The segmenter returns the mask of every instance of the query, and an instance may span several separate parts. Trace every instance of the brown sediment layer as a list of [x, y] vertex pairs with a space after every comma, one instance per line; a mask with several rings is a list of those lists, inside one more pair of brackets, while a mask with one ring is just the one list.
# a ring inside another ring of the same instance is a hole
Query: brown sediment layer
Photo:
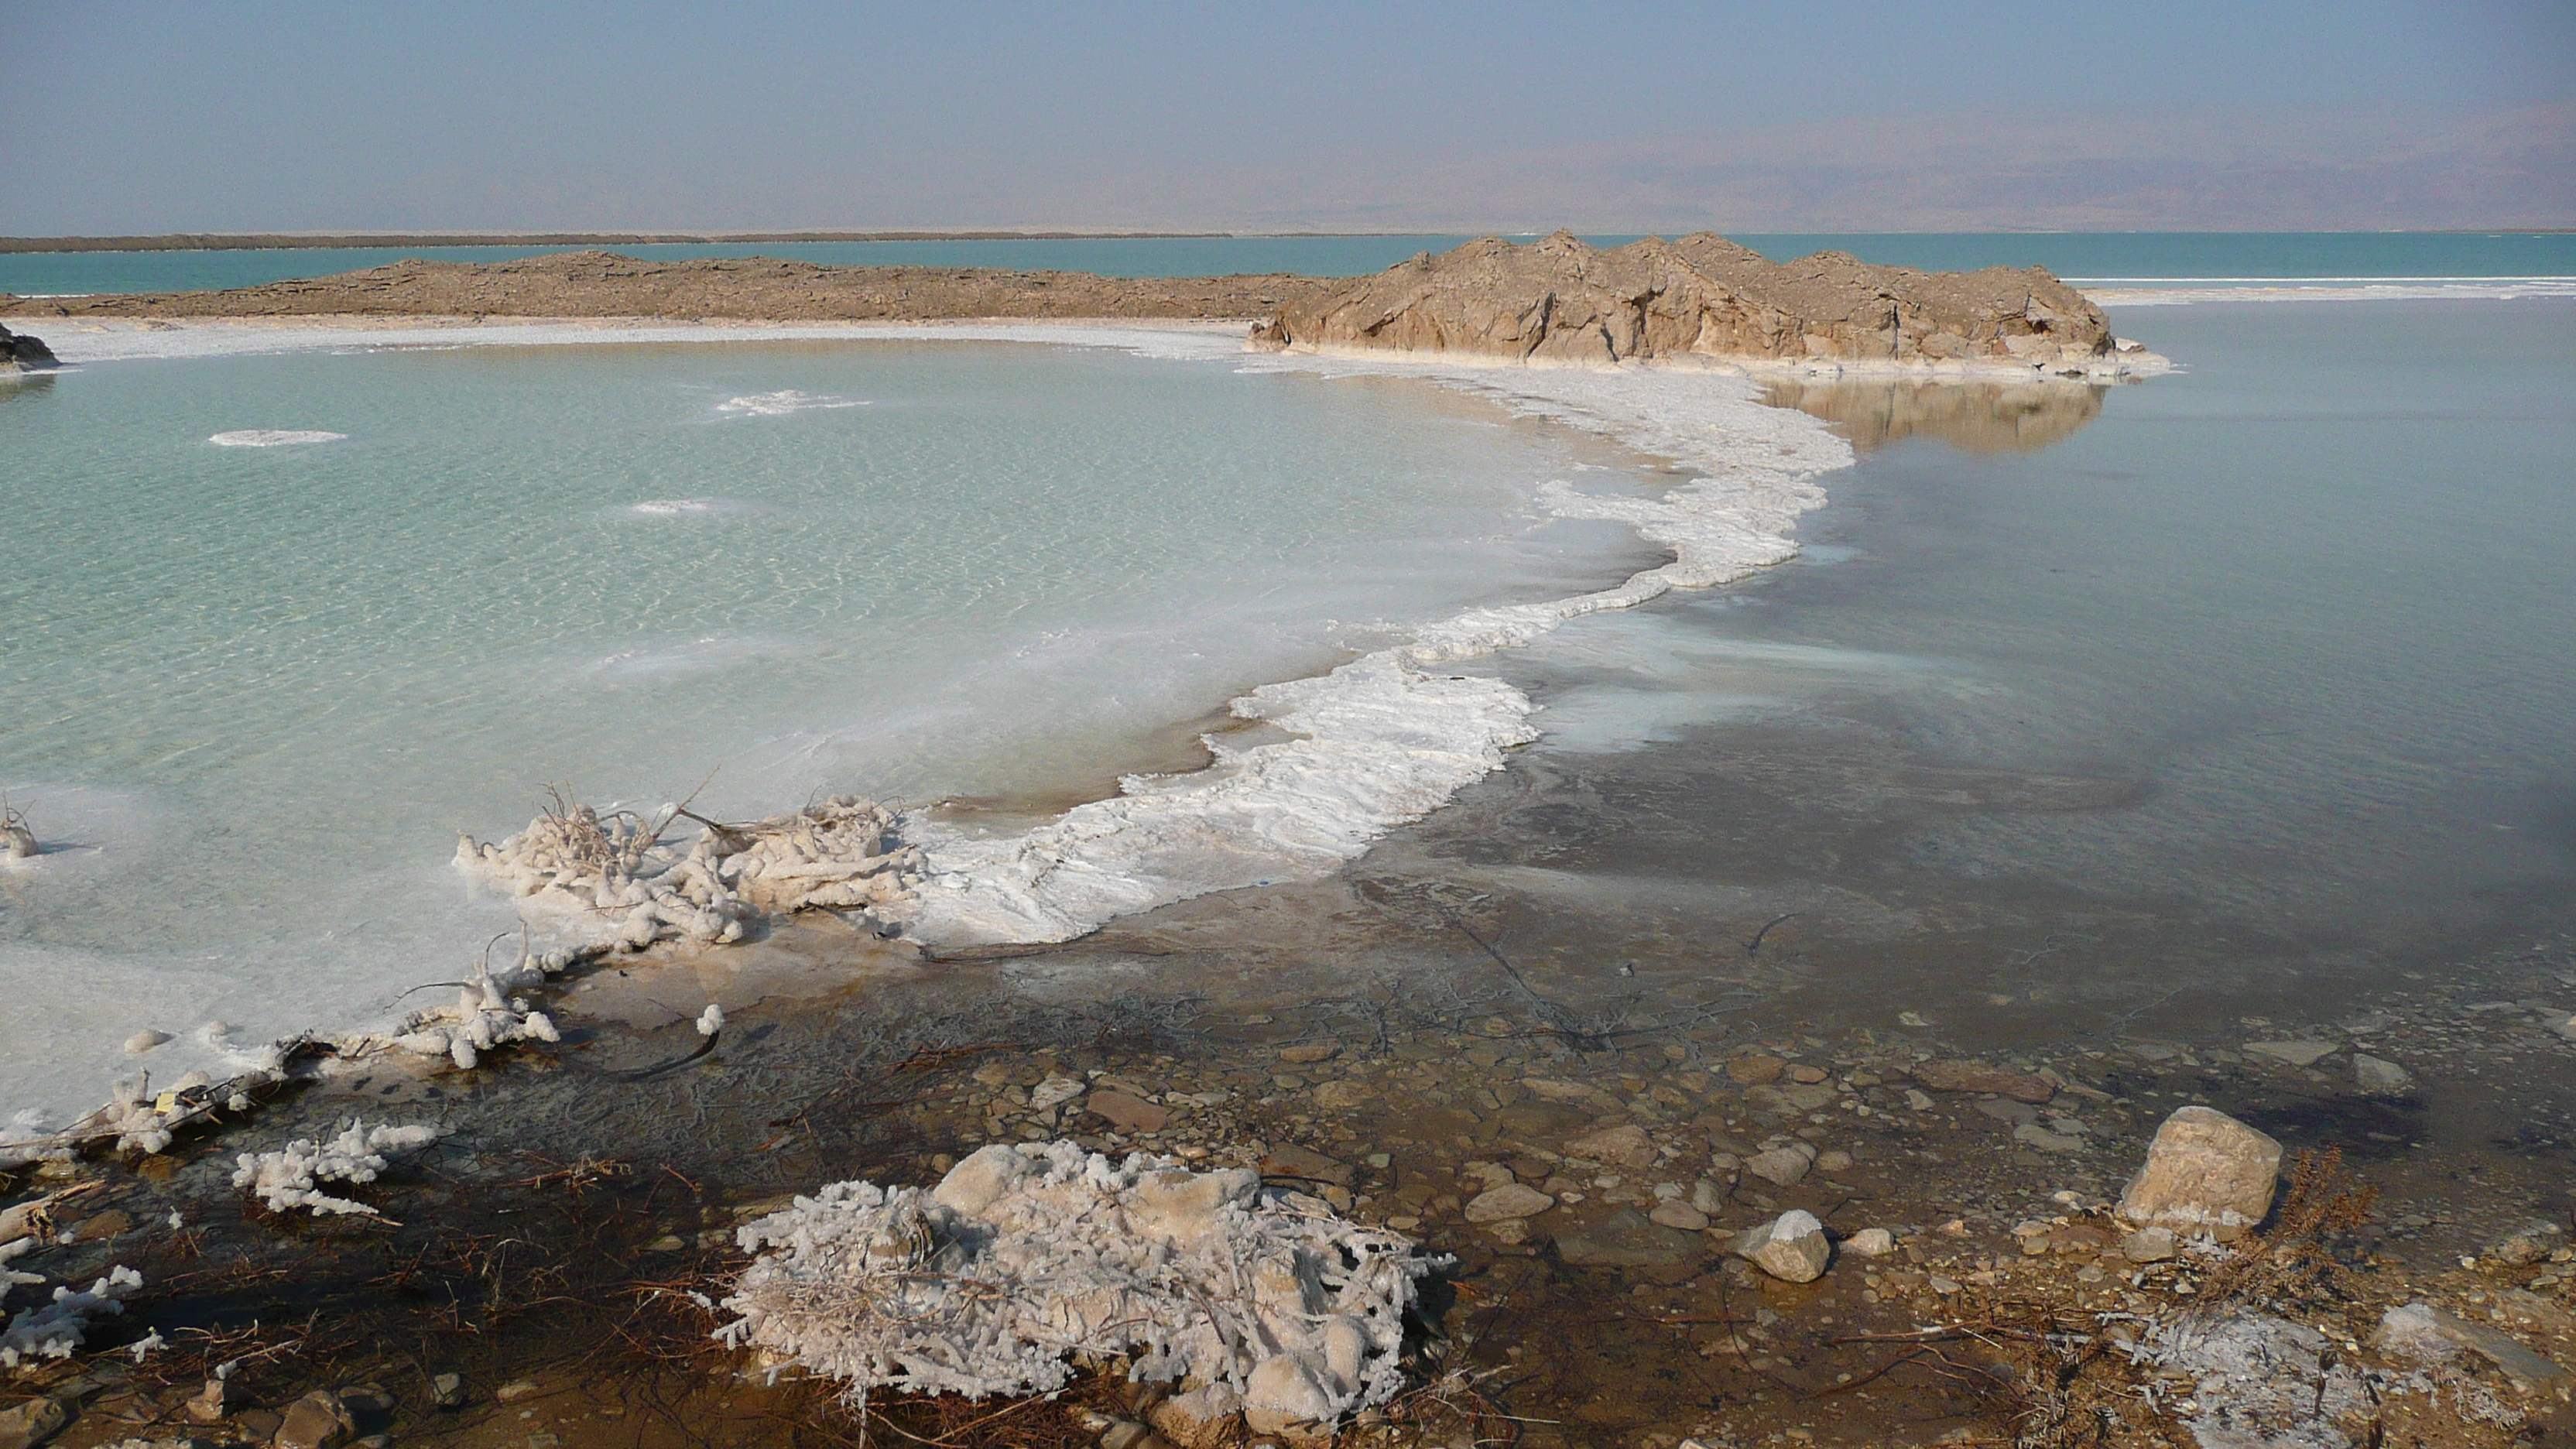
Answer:
[[[2444, 989], [2376, 995], [2365, 1017], [1993, 1049], [1890, 1017], [1911, 996], [1879, 992], [1855, 1022], [1813, 976], [1816, 939], [1741, 918], [1612, 973], [1572, 971], [1528, 902], [1377, 875], [1175, 906], [1097, 939], [998, 969], [923, 971], [900, 950], [817, 926], [720, 957], [671, 952], [594, 975], [554, 1005], [566, 1040], [467, 1074], [381, 1057], [329, 1075], [221, 1141], [189, 1140], [133, 1169], [93, 1160], [23, 1185], [55, 1193], [66, 1239], [12, 1265], [82, 1282], [123, 1261], [147, 1279], [87, 1352], [12, 1383], [77, 1407], [72, 1449], [183, 1431], [264, 1443], [276, 1417], [317, 1387], [361, 1404], [360, 1428], [431, 1446], [543, 1433], [561, 1447], [783, 1442], [856, 1431], [833, 1382], [762, 1377], [704, 1339], [719, 1317], [690, 1303], [741, 1267], [734, 1228], [829, 1180], [927, 1183], [981, 1142], [1072, 1137], [1091, 1149], [1249, 1167], [1460, 1257], [1411, 1365], [1420, 1389], [1345, 1444], [1423, 1447], [1502, 1430], [1530, 1449], [1800, 1436], [1855, 1447], [2012, 1435], [2032, 1407], [2079, 1410], [2086, 1436], [2020, 1443], [2188, 1444], [2173, 1406], [2195, 1387], [2118, 1346], [2181, 1313], [2259, 1311], [2325, 1329], [2346, 1363], [2398, 1377], [2403, 1359], [2357, 1351], [2385, 1308], [2425, 1300], [2563, 1363], [2576, 1360], [2576, 1275], [2564, 1230], [2517, 1234], [2557, 1183], [2545, 1160], [2497, 1156], [2461, 1111], [2547, 1118], [2564, 1105], [2565, 1071], [2480, 1077], [2499, 1058], [2565, 1058], [2546, 1020], [2460, 996], [2525, 997], [2567, 963], [2518, 955], [2468, 965]], [[2203, 1099], [2300, 1147], [2343, 1146], [2340, 1179], [2319, 1164], [2249, 1253], [2132, 1259], [2106, 1209], [2173, 1105]], [[449, 1138], [356, 1191], [384, 1217], [300, 1220], [268, 1216], [228, 1187], [231, 1155], [365, 1114], [372, 1121], [438, 1121]], [[880, 1396], [877, 1422], [935, 1439], [996, 1414], [988, 1444], [1094, 1444], [1107, 1420], [1149, 1417], [1150, 1395], [1094, 1378], [1064, 1402], [960, 1408]], [[2563, 1403], [2466, 1358], [2438, 1386], [2378, 1406], [2385, 1442], [2502, 1448], [2522, 1425], [2462, 1417], [2479, 1401], [2545, 1426]], [[1784, 1283], [1730, 1255], [1733, 1235], [1793, 1209], [1814, 1213], [1842, 1245], [1821, 1278]], [[2350, 1086], [2349, 1052], [2402, 1058], [2419, 1078], [2405, 1098]], [[732, 1021], [709, 1054], [687, 1057], [700, 992], [725, 998]], [[188, 1418], [209, 1367], [242, 1360], [214, 1424]], [[1186, 989], [1103, 993], [1103, 983], [1195, 965]], [[136, 1366], [115, 1350], [151, 1327], [170, 1345]], [[1589, 916], [1565, 925], [1601, 942], [1617, 934]]]
[[918, 266], [858, 267], [761, 258], [647, 261], [594, 250], [490, 263], [407, 260], [356, 272], [217, 291], [27, 299], [0, 293], [0, 315], [69, 317], [384, 315], [531, 317], [643, 317], [777, 321], [927, 320], [971, 318], [1256, 318], [1340, 284], [1332, 280], [1277, 274], [1210, 278], [1112, 278], [1076, 272]]

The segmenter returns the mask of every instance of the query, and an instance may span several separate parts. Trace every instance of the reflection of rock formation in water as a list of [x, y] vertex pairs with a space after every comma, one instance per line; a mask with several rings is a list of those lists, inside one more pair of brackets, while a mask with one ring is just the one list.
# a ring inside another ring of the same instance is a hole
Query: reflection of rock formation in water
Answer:
[[2052, 381], [2001, 383], [1940, 383], [1909, 380], [1815, 382], [1785, 381], [1768, 386], [1762, 400], [1771, 405], [1799, 410], [1837, 425], [1864, 452], [1916, 434], [1933, 437], [1973, 453], [2032, 451], [2066, 439], [2096, 419], [2102, 411], [2106, 386]]
[[2149, 363], [2152, 355], [2115, 339], [2101, 310], [2043, 269], [1937, 273], [1869, 265], [1836, 251], [1778, 264], [1709, 232], [1669, 241], [1653, 238], [1604, 251], [1562, 232], [1523, 247], [1491, 237], [1355, 280], [1337, 293], [1287, 305], [1254, 335], [1255, 343], [1295, 350], [1356, 350], [1478, 354], [1526, 361], [1600, 363], [1689, 356], [1792, 363], [1853, 361], [1913, 367], [2021, 367], [2073, 377], [2121, 375]]

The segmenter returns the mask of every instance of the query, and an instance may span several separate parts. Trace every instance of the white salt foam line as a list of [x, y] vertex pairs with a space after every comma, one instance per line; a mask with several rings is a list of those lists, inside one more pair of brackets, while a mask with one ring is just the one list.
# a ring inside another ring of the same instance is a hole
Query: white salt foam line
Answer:
[[1237, 716], [1271, 722], [1298, 738], [1237, 751], [1219, 748], [1215, 766], [1190, 776], [1123, 780], [1121, 796], [1084, 805], [1019, 837], [977, 840], [916, 815], [906, 832], [924, 846], [934, 877], [911, 932], [929, 943], [952, 946], [1071, 939], [1111, 919], [1213, 891], [1328, 874], [1396, 826], [1421, 818], [1503, 763], [1505, 749], [1537, 739], [1534, 701], [1498, 679], [1446, 675], [1438, 666], [1526, 643], [1571, 618], [1644, 603], [1674, 588], [1718, 585], [1793, 556], [1795, 519], [1825, 501], [1815, 477], [1852, 463], [1851, 448], [1814, 418], [1757, 404], [1750, 379], [1697, 369], [1537, 369], [1337, 358], [1260, 357], [1246, 369], [1413, 375], [1708, 470], [1711, 474], [1653, 500], [1586, 496], [1560, 481], [1543, 487], [1539, 501], [1558, 516], [1623, 521], [1676, 557], [1609, 590], [1543, 603], [1475, 609], [1417, 630], [1411, 643], [1369, 653], [1322, 676], [1266, 686], [1232, 703]]
[[1241, 352], [1246, 322], [986, 323], [820, 324], [791, 323], [659, 324], [622, 319], [471, 322], [432, 318], [406, 323], [280, 323], [248, 319], [130, 320], [26, 317], [13, 318], [14, 330], [35, 331], [62, 362], [75, 366], [116, 361], [185, 359], [316, 351], [479, 347], [841, 340], [1003, 341], [1118, 348], [1150, 356], [1183, 359], [1221, 359]]

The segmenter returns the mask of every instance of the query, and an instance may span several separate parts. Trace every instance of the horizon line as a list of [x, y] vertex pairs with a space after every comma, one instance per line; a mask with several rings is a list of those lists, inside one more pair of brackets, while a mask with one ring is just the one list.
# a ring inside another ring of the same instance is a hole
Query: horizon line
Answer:
[[[1183, 231], [1048, 229], [1015, 230], [962, 228], [859, 231], [803, 230], [707, 231], [435, 231], [401, 230], [226, 232], [28, 236], [0, 236], [0, 253], [295, 249], [404, 246], [426, 247], [784, 244], [973, 241], [1235, 240], [1546, 235], [1538, 230], [1205, 230]], [[1740, 236], [2150, 235], [2576, 235], [2576, 227], [2351, 228], [2316, 230], [2125, 228], [2095, 231], [2075, 228], [1999, 227], [1969, 231], [1829, 228], [1785, 231], [1741, 231]], [[1660, 235], [1617, 230], [1590, 235]]]

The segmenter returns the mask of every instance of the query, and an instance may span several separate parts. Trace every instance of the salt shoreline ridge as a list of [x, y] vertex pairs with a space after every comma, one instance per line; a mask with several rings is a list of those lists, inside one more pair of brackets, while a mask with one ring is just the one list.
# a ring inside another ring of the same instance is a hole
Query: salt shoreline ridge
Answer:
[[[1537, 503], [1558, 516], [1623, 521], [1676, 556], [1604, 590], [1544, 603], [1482, 608], [1416, 627], [1411, 642], [1362, 655], [1325, 674], [1269, 684], [1231, 702], [1237, 716], [1270, 720], [1299, 738], [1237, 752], [1217, 746], [1214, 766], [1182, 776], [1122, 779], [1120, 794], [1082, 805], [1022, 836], [977, 840], [912, 813], [904, 829], [928, 854], [931, 883], [907, 934], [939, 949], [1048, 942], [1080, 936], [1110, 919], [1212, 892], [1331, 873], [1395, 827], [1422, 818], [1504, 763], [1504, 750], [1537, 739], [1535, 703], [1503, 681], [1434, 673], [1435, 668], [1527, 643], [1573, 617], [1642, 604], [1671, 590], [1727, 583], [1795, 557], [1794, 522], [1826, 499], [1815, 478], [1851, 465], [1851, 447], [1820, 421], [1753, 400], [1759, 378], [1918, 377], [1928, 381], [2012, 380], [2071, 387], [2042, 368], [2010, 363], [1721, 360], [1603, 364], [1247, 348], [1241, 322], [1086, 320], [837, 324], [670, 324], [659, 319], [504, 320], [363, 318], [322, 326], [241, 319], [101, 323], [53, 319], [65, 364], [373, 347], [440, 346], [819, 340], [1003, 341], [1114, 348], [1161, 359], [1238, 362], [1245, 370], [1417, 377], [1650, 454], [1678, 459], [1708, 473], [1656, 500], [1584, 496], [1559, 479], [1542, 486]], [[281, 1040], [236, 1062], [264, 1066], [281, 1046], [316, 1035], [355, 1053], [390, 1042], [380, 1024]], [[2106, 359], [2103, 379], [2162, 369], [2161, 357]]]

